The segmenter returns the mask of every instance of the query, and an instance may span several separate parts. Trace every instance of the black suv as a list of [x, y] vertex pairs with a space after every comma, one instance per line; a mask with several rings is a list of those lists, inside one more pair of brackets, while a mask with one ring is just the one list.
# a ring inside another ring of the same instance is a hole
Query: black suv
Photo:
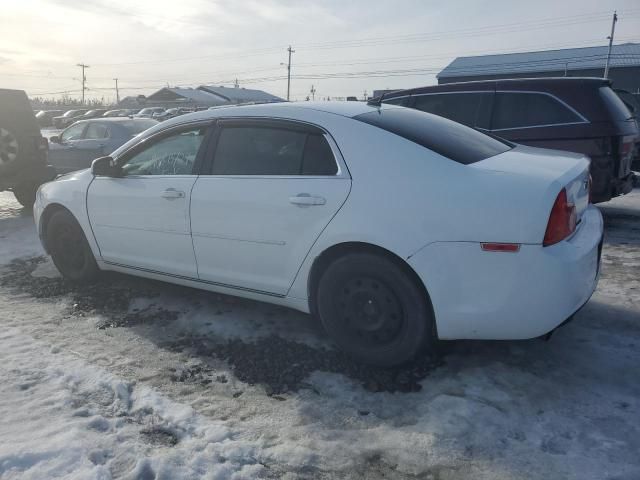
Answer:
[[630, 167], [635, 145], [640, 139], [636, 122], [624, 103], [611, 88], [611, 82], [604, 78], [553, 78], [493, 80], [445, 84], [394, 92], [383, 96], [382, 102], [400, 105], [432, 113], [499, 136], [511, 141], [537, 147], [565, 150], [584, 154], [591, 157], [592, 199], [594, 203], [607, 201], [616, 196], [627, 193], [632, 189], [633, 176]]
[[41, 184], [56, 177], [55, 170], [47, 165], [48, 147], [47, 139], [42, 137], [35, 116], [25, 92], [20, 90], [0, 89], [0, 191], [11, 190], [22, 205], [29, 208], [33, 206], [37, 189]]

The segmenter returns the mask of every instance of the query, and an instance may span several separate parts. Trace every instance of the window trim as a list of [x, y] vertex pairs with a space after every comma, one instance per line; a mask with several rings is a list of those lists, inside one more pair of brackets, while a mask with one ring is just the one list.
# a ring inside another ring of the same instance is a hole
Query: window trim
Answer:
[[536, 128], [541, 128], [559, 126], [576, 125], [587, 124], [591, 122], [574, 108], [558, 97], [548, 92], [531, 90], [496, 90], [495, 93], [509, 93], [536, 94], [545, 95], [554, 99], [581, 119], [581, 121], [552, 123], [536, 125], [526, 125], [517, 127], [497, 128], [493, 128], [494, 116], [496, 111], [495, 106], [496, 97], [494, 97], [494, 106], [492, 110], [491, 121], [491, 127], [490, 131], [494, 132]]
[[[261, 117], [235, 116], [233, 117], [218, 117], [211, 140], [207, 150], [206, 159], [202, 166], [201, 175], [210, 178], [245, 179], [338, 179], [351, 178], [338, 145], [325, 128], [315, 124], [295, 119], [275, 117]], [[336, 174], [331, 175], [220, 175], [209, 173], [213, 171], [213, 165], [220, 135], [225, 123], [241, 126], [248, 126], [260, 124], [259, 126], [266, 128], [270, 127], [286, 129], [288, 125], [290, 130], [303, 131], [322, 135], [328, 143], [333, 155], [337, 170]]]
[[192, 172], [190, 174], [176, 175], [128, 175], [121, 177], [134, 179], [192, 177], [197, 176], [201, 174], [205, 156], [208, 151], [213, 129], [211, 128], [213, 123], [211, 119], [204, 120], [206, 121], [199, 120], [172, 126], [161, 130], [143, 139], [120, 154], [114, 160], [117, 165], [122, 166], [133, 156], [165, 138], [182, 131], [189, 130], [199, 127], [207, 129], [195, 160]]

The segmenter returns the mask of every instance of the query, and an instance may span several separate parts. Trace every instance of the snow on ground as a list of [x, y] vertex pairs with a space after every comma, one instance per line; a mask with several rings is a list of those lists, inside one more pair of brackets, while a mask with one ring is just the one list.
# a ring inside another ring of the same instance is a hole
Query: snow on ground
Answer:
[[[390, 393], [383, 373], [354, 367], [335, 352], [308, 316], [274, 306], [116, 276], [89, 290], [65, 290], [49, 262], [35, 263], [30, 278], [34, 289], [0, 287], [0, 479], [59, 478], [77, 479], [278, 478], [579, 479], [633, 480], [640, 478], [640, 389], [637, 366], [640, 362], [640, 192], [635, 192], [604, 207], [607, 232], [601, 283], [596, 294], [574, 321], [557, 332], [550, 342], [442, 342], [442, 362], [418, 377], [419, 387]], [[0, 193], [0, 265], [17, 258], [41, 255], [31, 218], [23, 213], [9, 195]], [[274, 382], [270, 372], [290, 368], [292, 372], [280, 372], [290, 385]], [[222, 349], [231, 353], [221, 358], [210, 353]], [[415, 370], [395, 372], [394, 376], [415, 375]], [[304, 367], [305, 379], [293, 378]], [[6, 266], [0, 274], [5, 279], [11, 272]]]

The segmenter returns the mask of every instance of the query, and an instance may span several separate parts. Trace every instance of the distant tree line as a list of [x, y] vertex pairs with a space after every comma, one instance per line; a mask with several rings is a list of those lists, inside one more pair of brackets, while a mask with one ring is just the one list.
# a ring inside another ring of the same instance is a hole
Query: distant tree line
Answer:
[[98, 99], [89, 99], [85, 100], [84, 105], [79, 99], [66, 95], [62, 95], [61, 97], [55, 98], [34, 97], [30, 99], [31, 104], [34, 109], [46, 110], [47, 109], [57, 109], [88, 108], [104, 108], [114, 105], [110, 102], [106, 102], [104, 98]]

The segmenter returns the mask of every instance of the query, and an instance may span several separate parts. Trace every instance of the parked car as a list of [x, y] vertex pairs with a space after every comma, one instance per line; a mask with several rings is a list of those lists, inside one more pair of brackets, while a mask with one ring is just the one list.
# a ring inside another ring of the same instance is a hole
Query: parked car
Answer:
[[114, 110], [110, 110], [106, 111], [103, 115], [104, 118], [115, 117], [124, 117], [129, 115], [128, 110], [126, 109], [116, 109]]
[[86, 112], [86, 113], [81, 116], [77, 117], [77, 120], [85, 120], [102, 117], [107, 110], [105, 109], [93, 109]]
[[86, 109], [77, 109], [73, 110], [68, 110], [62, 115], [58, 117], [54, 117], [53, 120], [54, 127], [58, 129], [63, 129], [75, 122], [80, 116], [84, 115], [87, 111]]
[[638, 129], [629, 110], [611, 88], [611, 82], [605, 79], [564, 77], [560, 78], [547, 78], [479, 81], [440, 85], [395, 92], [384, 96], [384, 102], [408, 107], [443, 116], [456, 121], [500, 136], [511, 141], [531, 146], [570, 151], [588, 155], [591, 159], [592, 191], [594, 203], [607, 201], [614, 197], [627, 193], [632, 189], [631, 156], [638, 137]]
[[152, 118], [158, 121], [164, 121], [171, 118], [189, 113], [193, 111], [186, 108], [171, 108], [163, 112], [153, 114]]
[[164, 108], [158, 107], [151, 107], [147, 108], [144, 108], [134, 115], [134, 117], [139, 118], [152, 118], [154, 114], [158, 114], [164, 112], [165, 110]]
[[59, 135], [50, 138], [49, 162], [55, 169], [58, 174], [62, 174], [81, 169], [89, 168], [95, 158], [107, 155], [137, 135], [154, 126], [159, 122], [149, 119], [132, 119], [126, 118], [101, 118], [79, 121], [66, 129]]
[[41, 184], [54, 178], [56, 173], [47, 165], [47, 140], [42, 137], [38, 123], [25, 92], [21, 90], [0, 89], [0, 191], [11, 190], [19, 203], [28, 208], [33, 206], [37, 189]]
[[102, 268], [287, 306], [315, 314], [338, 345], [362, 361], [388, 366], [405, 362], [429, 347], [434, 339], [522, 339], [540, 336], [558, 327], [589, 299], [597, 284], [603, 226], [600, 210], [589, 204], [589, 161], [584, 155], [518, 146], [437, 116], [397, 106], [370, 106], [363, 102], [297, 102], [224, 108], [178, 117], [159, 124], [105, 157], [94, 160], [92, 168], [41, 187], [34, 214], [43, 246], [65, 278], [86, 283]]
[[65, 112], [61, 110], [41, 110], [35, 115], [38, 125], [42, 128], [50, 127], [53, 126], [53, 118], [61, 115]]

